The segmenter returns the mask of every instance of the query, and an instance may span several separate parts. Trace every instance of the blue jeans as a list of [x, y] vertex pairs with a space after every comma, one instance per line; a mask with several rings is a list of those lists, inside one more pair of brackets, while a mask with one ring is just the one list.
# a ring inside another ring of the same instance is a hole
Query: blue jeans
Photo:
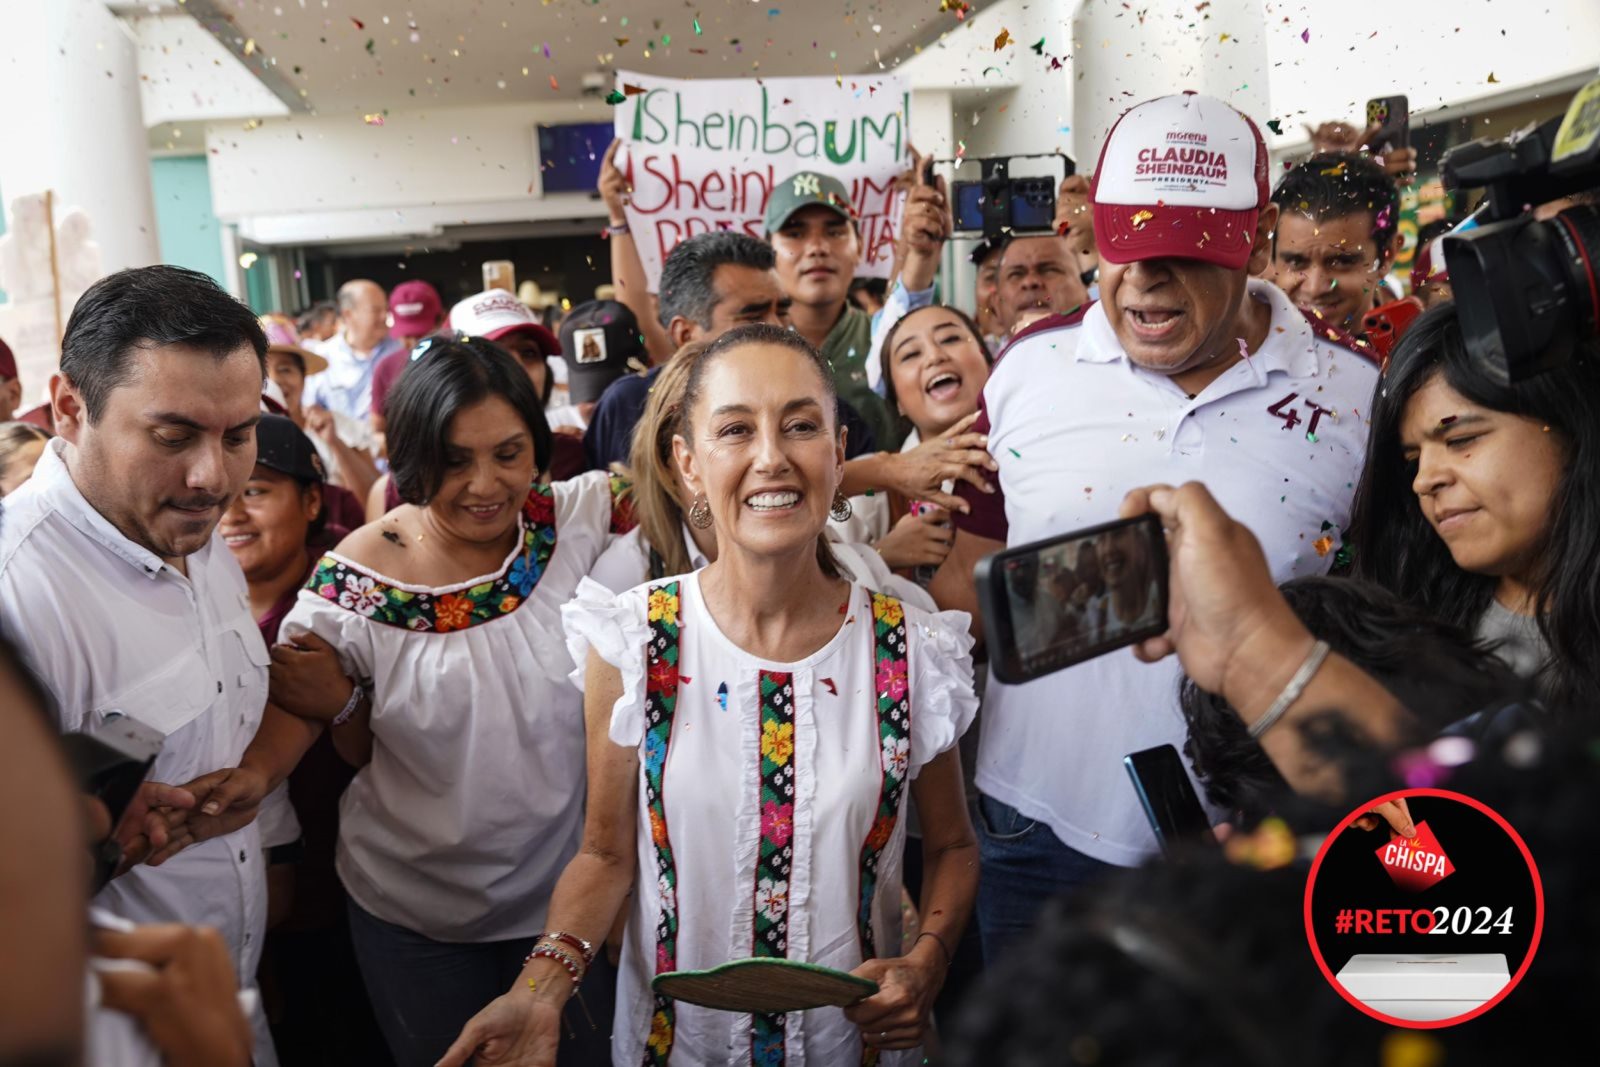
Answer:
[[1014, 808], [982, 793], [978, 796], [976, 827], [980, 848], [980, 882], [976, 910], [985, 962], [992, 964], [1002, 959], [1005, 949], [1029, 931], [1046, 903], [1054, 897], [1091, 883], [1120, 868], [1101, 862], [1065, 845], [1047, 826], [1027, 817]]
[[[433, 1067], [470, 1019], [489, 1002], [508, 991], [520, 973], [525, 956], [532, 948], [532, 938], [482, 943], [449, 943], [436, 941], [368, 914], [353, 901], [349, 902], [350, 930], [354, 949], [378, 1024], [398, 1067]], [[609, 1046], [615, 995], [616, 972], [602, 951], [583, 982], [578, 997], [567, 1005], [559, 1054], [561, 1064], [610, 1064]]]

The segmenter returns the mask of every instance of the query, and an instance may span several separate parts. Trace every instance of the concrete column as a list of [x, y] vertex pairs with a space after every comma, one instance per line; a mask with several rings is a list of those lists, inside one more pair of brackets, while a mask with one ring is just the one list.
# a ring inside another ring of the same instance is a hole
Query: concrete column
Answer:
[[1134, 104], [1159, 96], [1191, 90], [1225, 100], [1264, 128], [1269, 111], [1267, 28], [1263, 0], [1214, 0], [1202, 11], [1187, 3], [1171, 9], [1148, 4], [1139, 15], [1116, 0], [1083, 0], [1072, 21], [1073, 153], [1083, 174], [1093, 173], [1106, 134], [1119, 116]]
[[86, 214], [106, 272], [160, 261], [135, 41], [102, 0], [51, 0], [41, 3], [17, 3], [0, 6], [0, 39], [5, 40], [5, 56], [0, 61], [0, 100], [6, 100], [0, 133], [0, 188], [7, 199], [53, 189], [61, 213], [76, 207]]

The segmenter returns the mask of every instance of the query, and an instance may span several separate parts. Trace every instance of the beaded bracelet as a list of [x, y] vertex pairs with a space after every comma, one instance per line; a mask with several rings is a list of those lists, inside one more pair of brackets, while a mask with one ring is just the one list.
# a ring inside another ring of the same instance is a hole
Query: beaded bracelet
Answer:
[[587, 968], [584, 962], [565, 948], [558, 944], [541, 944], [537, 945], [524, 961], [524, 968], [536, 958], [550, 958], [561, 964], [567, 971], [574, 987], [580, 985]]
[[573, 934], [561, 931], [548, 931], [539, 935], [535, 942], [548, 940], [555, 942], [564, 943], [581, 954], [586, 965], [592, 965], [596, 956], [596, 948], [592, 943]]

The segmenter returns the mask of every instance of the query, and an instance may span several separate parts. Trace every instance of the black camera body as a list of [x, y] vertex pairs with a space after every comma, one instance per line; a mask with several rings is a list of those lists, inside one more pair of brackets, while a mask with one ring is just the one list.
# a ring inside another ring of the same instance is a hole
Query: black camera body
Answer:
[[1600, 82], [1598, 78], [1578, 93], [1566, 114], [1498, 141], [1481, 141], [1459, 146], [1446, 154], [1441, 164], [1446, 187], [1459, 190], [1485, 188], [1484, 223], [1444, 238], [1443, 248], [1466, 348], [1495, 380], [1508, 384], [1543, 373], [1571, 358], [1580, 340], [1600, 336], [1600, 207], [1591, 202], [1570, 206], [1546, 220], [1535, 217], [1533, 206], [1600, 189]]

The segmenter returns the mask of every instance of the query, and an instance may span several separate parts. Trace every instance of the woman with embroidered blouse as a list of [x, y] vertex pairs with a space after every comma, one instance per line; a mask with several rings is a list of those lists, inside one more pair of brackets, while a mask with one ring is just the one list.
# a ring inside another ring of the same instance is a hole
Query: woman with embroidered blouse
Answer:
[[[551, 438], [538, 396], [518, 362], [490, 341], [441, 342], [403, 376], [388, 402], [391, 475], [407, 503], [351, 535], [321, 559], [282, 628], [291, 645], [273, 649], [272, 694], [288, 711], [331, 722], [335, 746], [360, 769], [341, 800], [337, 869], [348, 895], [352, 939], [380, 1026], [402, 1067], [435, 1063], [470, 1016], [516, 975], [540, 930], [556, 879], [579, 848], [586, 774], [581, 699], [566, 681], [574, 666], [563, 639], [560, 611], [610, 539], [614, 503], [608, 478], [599, 473], [547, 487], [535, 484], [550, 455]], [[593, 1024], [574, 1008], [571, 1030], [594, 1056], [606, 1054], [611, 993], [598, 973], [584, 997]]]
[[[583, 668], [590, 784], [582, 848], [557, 883], [544, 936], [510, 990], [473, 1018], [441, 1063], [546, 1067], [556, 1061], [560, 1012], [619, 910], [629, 907], [612, 1044], [613, 1064], [919, 1064], [928, 1012], [977, 891], [977, 850], [964, 803], [956, 743], [975, 712], [966, 616], [923, 612], [841, 578], [821, 535], [831, 509], [844, 509], [838, 490], [844, 459], [828, 365], [797, 334], [756, 324], [729, 331], [693, 359], [674, 448], [693, 523], [708, 522], [717, 533], [718, 559], [701, 570], [613, 595], [588, 582], [564, 612], [569, 642]], [[747, 957], [783, 957], [852, 972], [877, 982], [880, 992], [852, 1006], [773, 1015], [721, 1012], [656, 997], [649, 983], [657, 973], [706, 968]], [[907, 793], [922, 812], [928, 858], [918, 939], [902, 947], [899, 907]]]

